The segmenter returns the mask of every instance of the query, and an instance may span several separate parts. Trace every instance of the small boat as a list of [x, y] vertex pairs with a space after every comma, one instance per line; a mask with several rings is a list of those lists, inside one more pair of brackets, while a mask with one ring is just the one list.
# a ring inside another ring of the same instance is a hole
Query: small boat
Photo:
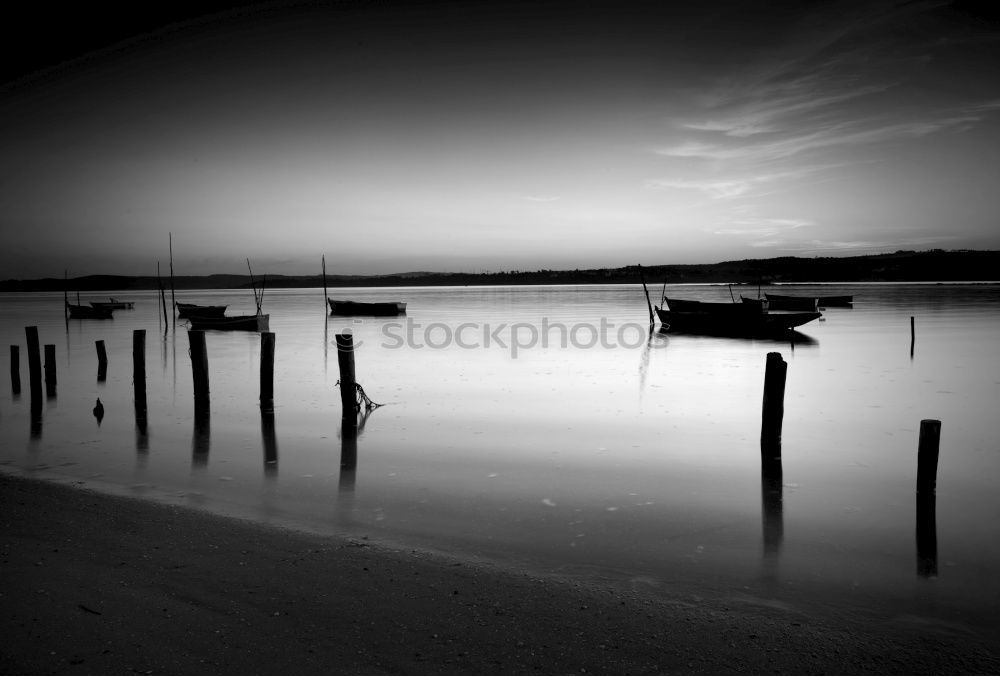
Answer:
[[851, 307], [853, 303], [853, 296], [849, 295], [833, 296], [817, 296], [813, 298], [798, 296], [794, 296], [774, 294], [764, 294], [770, 304], [770, 309], [802, 310], [810, 309], [808, 306], [811, 301], [815, 301], [816, 305], [815, 310], [819, 307]]
[[254, 315], [214, 316], [202, 316], [196, 315], [188, 317], [191, 330], [235, 330], [265, 332], [269, 330], [269, 314], [258, 313]]
[[106, 302], [90, 302], [90, 305], [95, 308], [103, 308], [111, 310], [120, 309], [134, 309], [134, 302], [128, 301], [120, 301], [112, 297]]
[[394, 316], [406, 313], [406, 302], [364, 302], [328, 299], [331, 314], [341, 316]]
[[656, 307], [655, 311], [661, 323], [672, 333], [693, 333], [752, 337], [757, 336], [772, 336], [786, 333], [795, 328], [821, 317], [821, 313], [817, 311], [787, 312], [775, 312], [768, 309], [762, 301], [747, 299], [740, 303], [709, 302], [664, 298], [665, 308]]
[[220, 306], [211, 306], [183, 303], [176, 303], [178, 318], [184, 319], [188, 319], [192, 317], [211, 317], [220, 318], [224, 316], [225, 311], [228, 306], [224, 305]]
[[111, 308], [96, 307], [79, 304], [73, 304], [66, 302], [66, 309], [68, 313], [68, 317], [72, 319], [113, 319], [113, 314]]
[[811, 311], [818, 311], [818, 301], [817, 297], [794, 296], [771, 294], [765, 294], [769, 310]]

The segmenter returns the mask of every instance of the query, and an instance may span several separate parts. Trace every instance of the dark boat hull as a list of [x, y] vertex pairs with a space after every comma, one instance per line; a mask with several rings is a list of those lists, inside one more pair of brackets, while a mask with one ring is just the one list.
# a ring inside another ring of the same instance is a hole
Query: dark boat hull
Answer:
[[398, 302], [362, 302], [328, 299], [331, 314], [341, 316], [395, 316], [406, 313], [406, 303]]
[[224, 317], [209, 317], [197, 316], [189, 317], [190, 329], [195, 330], [249, 331], [264, 332], [269, 331], [269, 315], [265, 314], [236, 316]]
[[797, 327], [819, 318], [822, 314], [817, 311], [791, 312], [773, 312], [764, 309], [761, 303], [755, 302], [731, 303], [716, 303], [666, 299], [667, 309], [656, 308], [656, 313], [661, 323], [670, 333], [690, 333], [732, 336], [763, 337], [785, 334]]
[[193, 317], [197, 317], [220, 318], [224, 316], [225, 311], [228, 306], [205, 306], [193, 304], [177, 303], [177, 312], [178, 318], [185, 319], [189, 319]]
[[108, 308], [96, 307], [81, 305], [75, 305], [67, 302], [66, 306], [69, 318], [74, 319], [113, 319], [112, 309]]
[[814, 312], [818, 310], [818, 301], [817, 297], [810, 297], [790, 296], [771, 294], [765, 294], [768, 304], [768, 310], [775, 310], [801, 311]]

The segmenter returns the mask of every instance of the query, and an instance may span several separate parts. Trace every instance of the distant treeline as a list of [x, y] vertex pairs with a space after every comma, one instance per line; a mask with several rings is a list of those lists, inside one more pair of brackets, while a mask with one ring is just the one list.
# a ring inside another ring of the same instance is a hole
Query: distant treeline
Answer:
[[[787, 257], [720, 262], [712, 264], [628, 266], [618, 268], [520, 271], [516, 270], [484, 273], [453, 273], [419, 272], [369, 276], [357, 275], [327, 275], [328, 287], [434, 286], [639, 283], [642, 275], [648, 283], [721, 283], [744, 284], [806, 282], [897, 281], [996, 281], [1000, 276], [1000, 251], [955, 251], [933, 250], [922, 252], [906, 251], [868, 256], [803, 258]], [[6, 280], [0, 283], [0, 291], [51, 291], [146, 290], [157, 289], [157, 277], [151, 276], [92, 275], [69, 279]], [[183, 276], [174, 278], [175, 289], [205, 289], [250, 288], [250, 275], [217, 274], [206, 276]], [[270, 288], [322, 287], [322, 275], [295, 276], [266, 274], [266, 286]], [[258, 284], [264, 275], [257, 275]]]

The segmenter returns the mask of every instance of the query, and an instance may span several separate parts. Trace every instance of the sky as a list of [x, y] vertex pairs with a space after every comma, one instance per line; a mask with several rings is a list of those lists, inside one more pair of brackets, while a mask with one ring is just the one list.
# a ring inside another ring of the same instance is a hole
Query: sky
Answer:
[[145, 275], [167, 266], [171, 236], [176, 274], [243, 273], [249, 257], [257, 274], [318, 274], [324, 254], [329, 274], [560, 269], [714, 262], [750, 258], [864, 255], [906, 249], [1000, 249], [1000, 13], [987, 2], [658, 2], [372, 1], [239, 3], [145, 3], [145, 8], [105, 12], [70, 4], [23, 11], [5, 24], [0, 85], [0, 279], [97, 274]]

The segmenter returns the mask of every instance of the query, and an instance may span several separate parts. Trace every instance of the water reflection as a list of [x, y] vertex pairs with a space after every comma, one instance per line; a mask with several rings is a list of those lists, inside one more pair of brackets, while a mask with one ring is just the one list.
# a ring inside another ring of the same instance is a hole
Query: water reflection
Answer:
[[100, 426], [105, 414], [104, 407], [100, 399], [101, 398], [96, 398], [96, 403], [93, 409], [92, 408], [92, 412], [97, 421], [98, 426]]
[[341, 495], [354, 493], [356, 482], [357, 458], [357, 439], [363, 433], [365, 425], [376, 408], [364, 409], [354, 418], [348, 417], [343, 418], [340, 434], [341, 442], [341, 450], [339, 488]]
[[264, 468], [265, 476], [272, 478], [277, 477], [278, 465], [278, 451], [276, 434], [275, 429], [275, 418], [273, 410], [261, 410], [261, 426], [264, 456]]
[[19, 345], [10, 345], [10, 370], [12, 393], [15, 400], [19, 398], [21, 390], [19, 352]]
[[765, 560], [776, 559], [780, 552], [783, 540], [783, 473], [782, 464], [780, 459], [763, 463], [761, 474], [761, 489], [763, 532], [763, 545]]
[[938, 577], [938, 562], [936, 524], [936, 496], [932, 493], [918, 493], [916, 499], [916, 532], [917, 572], [919, 577]]
[[202, 468], [207, 466], [210, 447], [210, 414], [209, 410], [206, 406], [205, 408], [196, 408], [194, 416], [192, 443], [192, 468]]

